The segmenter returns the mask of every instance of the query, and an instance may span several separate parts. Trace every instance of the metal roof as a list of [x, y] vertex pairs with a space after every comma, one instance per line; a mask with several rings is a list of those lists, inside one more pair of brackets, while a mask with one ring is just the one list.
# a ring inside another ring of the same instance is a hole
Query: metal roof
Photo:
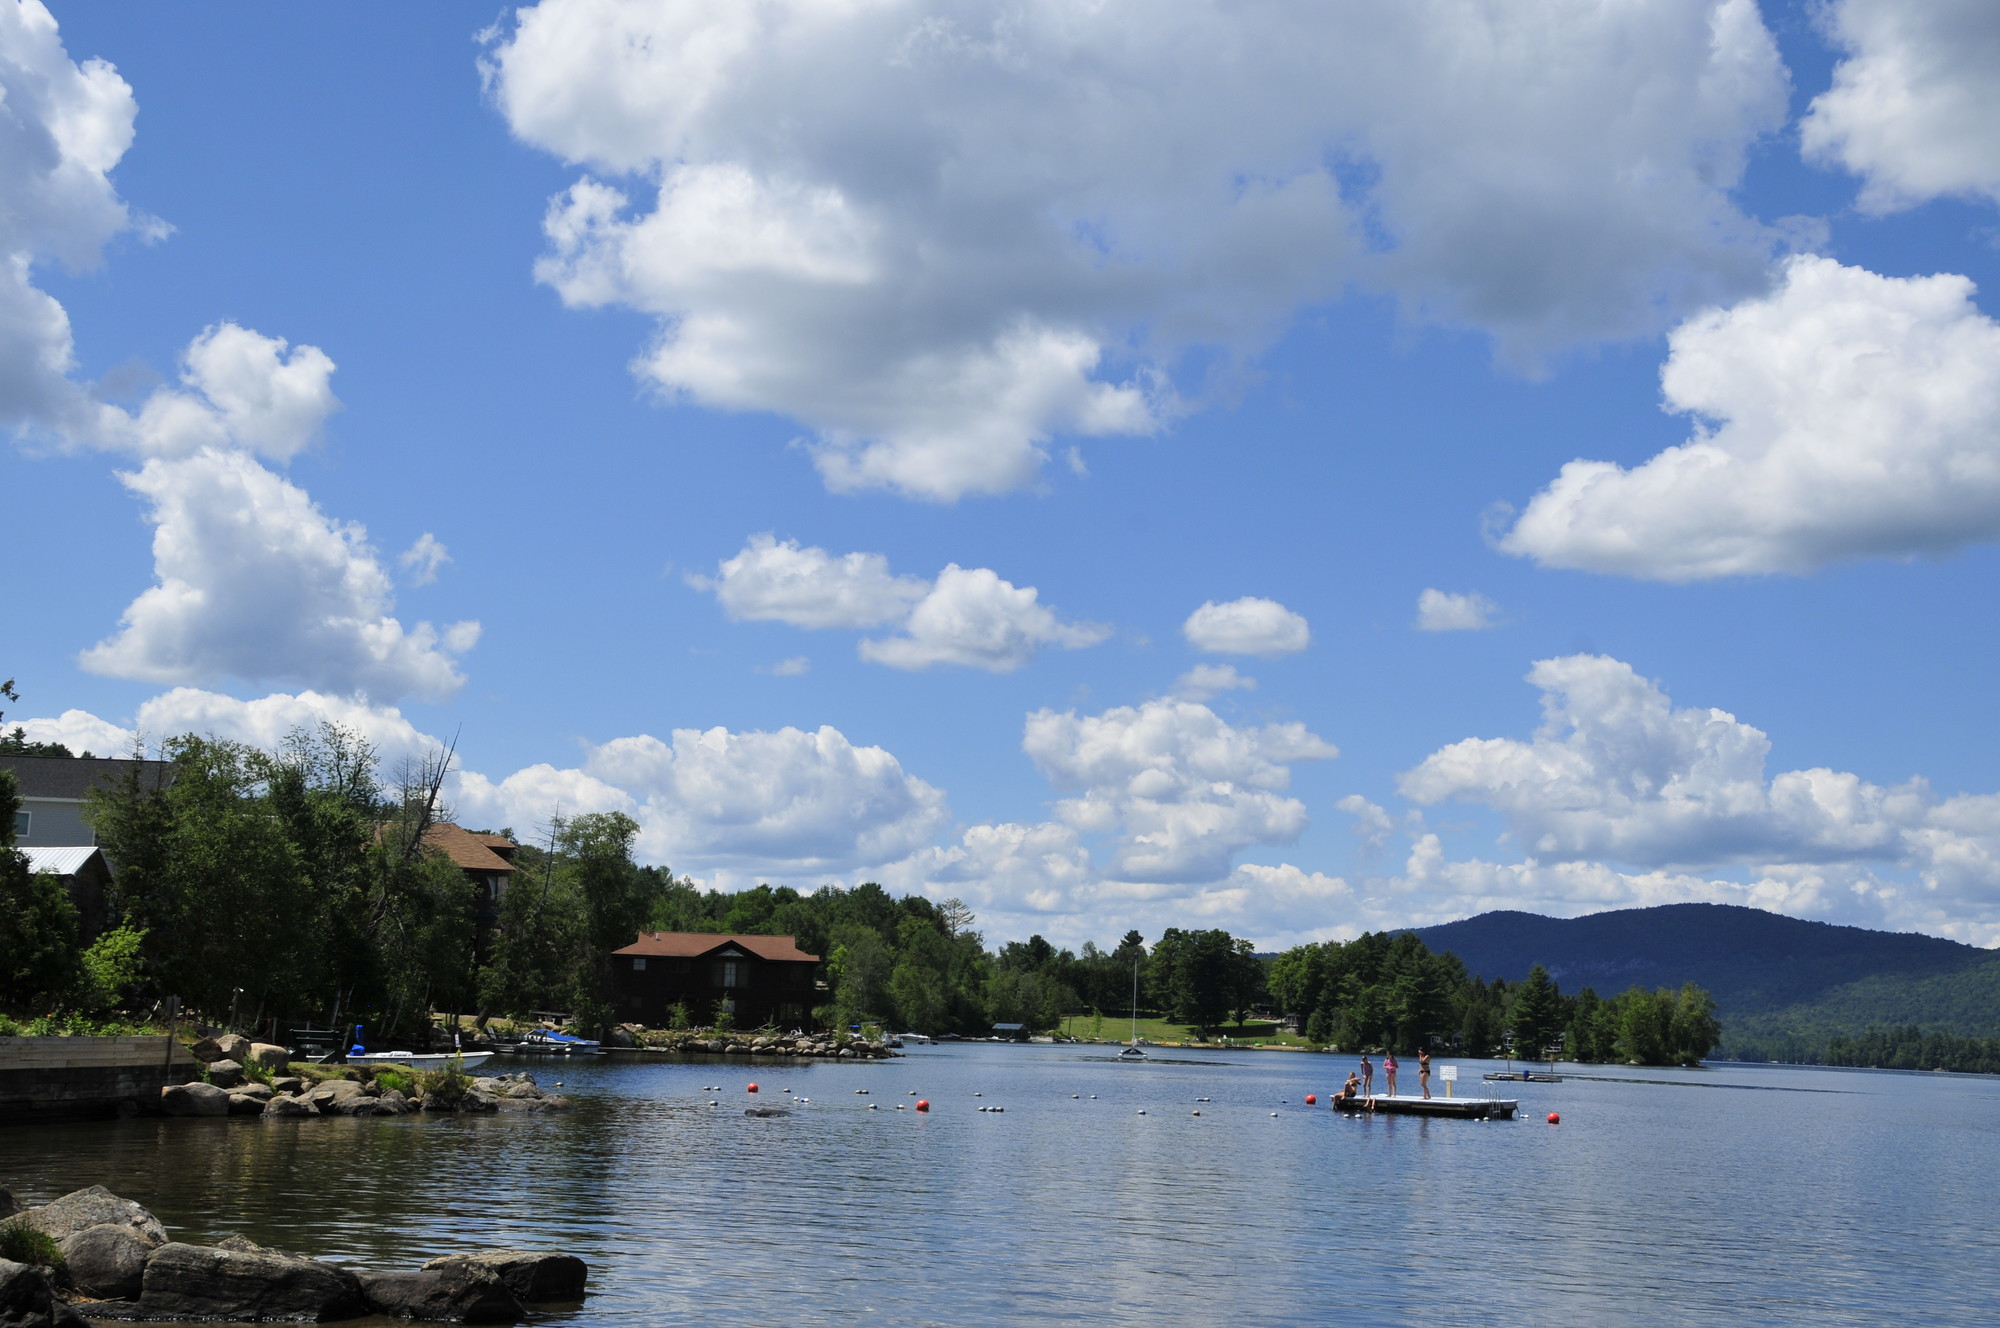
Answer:
[[29, 858], [31, 870], [36, 873], [51, 873], [58, 876], [76, 875], [93, 857], [101, 858], [100, 850], [93, 846], [43, 846], [39, 847], [23, 847], [19, 850]]

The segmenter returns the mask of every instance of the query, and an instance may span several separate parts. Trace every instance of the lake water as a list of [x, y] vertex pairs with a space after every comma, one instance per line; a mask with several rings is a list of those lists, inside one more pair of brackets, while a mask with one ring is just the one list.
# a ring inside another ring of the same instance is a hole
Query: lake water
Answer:
[[[591, 1299], [535, 1322], [584, 1328], [682, 1323], [947, 1325], [1076, 1323], [1145, 1325], [1446, 1324], [1880, 1324], [1918, 1316], [1945, 1323], [2000, 1322], [2000, 1079], [1729, 1065], [1695, 1072], [1567, 1066], [1564, 1084], [1492, 1086], [1521, 1101], [1526, 1120], [1509, 1122], [1337, 1117], [1323, 1106], [1352, 1059], [1280, 1053], [1156, 1053], [1148, 1063], [1121, 1063], [1100, 1047], [962, 1045], [917, 1049], [891, 1063], [638, 1062], [617, 1058], [536, 1070], [580, 1103], [570, 1115], [368, 1119], [135, 1121], [0, 1131], [0, 1182], [35, 1203], [94, 1182], [148, 1205], [178, 1238], [206, 1242], [237, 1232], [269, 1246], [392, 1269], [460, 1248], [514, 1245], [575, 1252], [591, 1265]], [[1466, 1062], [1456, 1091], [1483, 1095], [1485, 1062]], [[783, 1119], [746, 1118], [745, 1104], [784, 1105], [808, 1097]]]

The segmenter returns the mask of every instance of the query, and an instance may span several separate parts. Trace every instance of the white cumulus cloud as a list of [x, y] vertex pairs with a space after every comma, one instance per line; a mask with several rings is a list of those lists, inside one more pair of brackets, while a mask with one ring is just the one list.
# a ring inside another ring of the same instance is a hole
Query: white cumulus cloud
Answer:
[[75, 363], [69, 321], [61, 305], [34, 284], [36, 267], [52, 261], [78, 271], [96, 265], [104, 243], [135, 225], [156, 235], [164, 228], [133, 216], [108, 177], [131, 143], [137, 106], [130, 87], [110, 64], [94, 58], [76, 64], [66, 52], [54, 18], [38, 0], [0, 2], [0, 199], [0, 371], [0, 428], [65, 437], [90, 433], [97, 412], [86, 391], [72, 379]]
[[[1528, 679], [1543, 691], [1543, 721], [1531, 739], [1467, 739], [1436, 751], [1399, 780], [1403, 795], [1425, 806], [1451, 800], [1483, 804], [1500, 813], [1527, 862], [1509, 867], [1459, 863], [1458, 872], [1497, 873], [1521, 888], [1529, 880], [1566, 882], [1574, 897], [1630, 904], [1677, 898], [1711, 898], [1898, 926], [1946, 927], [1949, 933], [2000, 936], [2000, 794], [1938, 795], [1923, 778], [1885, 787], [1848, 772], [1819, 768], [1767, 774], [1768, 737], [1718, 708], [1676, 708], [1665, 693], [1621, 661], [1595, 655], [1538, 661]], [[1755, 872], [1748, 883], [1708, 880], [1697, 873], [1738, 865]], [[1418, 850], [1442, 861], [1442, 850], [1420, 842]]]
[[318, 347], [303, 345], [288, 349], [288, 342], [227, 322], [203, 330], [182, 353], [181, 388], [163, 387], [150, 394], [135, 416], [111, 406], [101, 407], [90, 443], [150, 456], [179, 457], [206, 448], [239, 449], [284, 462], [316, 441], [327, 417], [340, 407], [329, 384], [336, 365]]
[[1034, 484], [1055, 435], [1149, 434], [1182, 410], [1171, 374], [1191, 347], [1251, 356], [1301, 309], [1358, 285], [1394, 293], [1414, 316], [1486, 329], [1520, 362], [1575, 342], [1648, 333], [1679, 312], [1754, 288], [1774, 240], [1730, 200], [1750, 145], [1784, 123], [1787, 77], [1752, 0], [1523, 1], [1499, 7], [1459, 0], [1257, 8], [1196, 0], [1182, 4], [894, 0], [862, 5], [549, 0], [514, 12], [489, 45], [484, 69], [495, 104], [518, 137], [587, 172], [550, 202], [537, 277], [578, 308], [620, 304], [659, 320], [634, 370], [669, 398], [790, 415], [814, 430], [813, 456], [833, 489], [884, 487], [938, 501]]
[[1291, 843], [1310, 823], [1304, 804], [1282, 792], [1289, 784], [1291, 763], [1337, 757], [1337, 749], [1296, 722], [1238, 729], [1201, 704], [1158, 699], [1089, 716], [1043, 709], [1027, 716], [1022, 748], [1059, 791], [1071, 794], [1056, 805], [1056, 818], [1086, 834], [1112, 835], [1118, 847], [1106, 874], [1118, 880], [1157, 883], [1208, 882], [1228, 875], [1234, 855], [1255, 843]]
[[615, 740], [593, 749], [583, 769], [592, 777], [628, 792], [643, 805], [641, 845], [655, 858], [685, 870], [732, 869], [773, 873], [820, 873], [899, 860], [925, 846], [949, 820], [943, 792], [906, 772], [893, 755], [879, 747], [853, 745], [840, 731], [824, 725], [811, 732], [789, 727], [775, 731], [675, 730], [669, 742], [647, 735]]
[[1023, 666], [1043, 647], [1082, 648], [1099, 644], [1111, 634], [1102, 624], [1064, 622], [1039, 602], [1035, 587], [1016, 587], [988, 568], [966, 569], [949, 564], [904, 622], [901, 635], [862, 641], [859, 648], [863, 658], [897, 668], [919, 670], [941, 663], [1009, 673]]
[[204, 450], [186, 457], [149, 459], [139, 471], [121, 475], [127, 487], [150, 503], [157, 583], [127, 606], [118, 633], [83, 653], [80, 661], [92, 672], [156, 682], [206, 685], [227, 677], [253, 682], [289, 684], [342, 694], [363, 693], [382, 703], [412, 695], [444, 700], [463, 684], [455, 659], [477, 642], [478, 623], [457, 623], [441, 631], [424, 622], [407, 631], [392, 615], [391, 582], [360, 526], [333, 522], [299, 489], [243, 453]]
[[1254, 690], [1257, 684], [1255, 679], [1238, 673], [1232, 664], [1211, 665], [1203, 664], [1195, 667], [1178, 677], [1171, 691], [1175, 698], [1196, 702], [1206, 702], [1221, 693], [1236, 690]]
[[1844, 168], [1863, 178], [1862, 209], [1879, 214], [1913, 206], [1943, 195], [1979, 196], [2000, 202], [2000, 10], [1986, 0], [1837, 0], [1824, 11], [1831, 35], [1846, 57], [1835, 67], [1832, 88], [1817, 97], [1799, 127], [1807, 159]]
[[1427, 588], [1421, 592], [1418, 602], [1418, 614], [1415, 625], [1418, 630], [1432, 632], [1482, 630], [1492, 626], [1499, 607], [1485, 596], [1477, 593], [1453, 593]]
[[429, 532], [423, 532], [413, 544], [398, 557], [399, 565], [403, 567], [412, 585], [420, 586], [433, 583], [444, 564], [451, 561], [447, 548]]
[[1302, 651], [1311, 643], [1307, 619], [1270, 599], [1247, 597], [1225, 603], [1206, 602], [1191, 614], [1181, 627], [1184, 637], [1198, 649], [1211, 653], [1247, 655], [1270, 658]]
[[769, 533], [752, 536], [745, 548], [719, 564], [716, 577], [693, 576], [687, 579], [698, 589], [712, 590], [727, 615], [735, 621], [777, 621], [804, 628], [868, 628], [900, 620], [931, 588], [922, 578], [892, 575], [884, 554], [855, 552], [836, 556], [819, 547], [801, 547], [796, 540], [779, 541]]
[[1100, 644], [1111, 632], [1100, 624], [1065, 621], [1041, 603], [1035, 587], [1017, 587], [988, 568], [966, 569], [950, 563], [934, 581], [892, 574], [884, 555], [858, 552], [839, 556], [766, 534], [753, 537], [742, 551], [719, 564], [717, 576], [687, 578], [695, 588], [712, 591], [732, 620], [777, 620], [805, 628], [862, 628], [896, 624], [898, 634], [859, 642], [861, 658], [901, 669], [919, 670], [943, 663], [1007, 673], [1026, 665], [1042, 647], [1079, 648]]
[[1499, 541], [1504, 550], [1555, 566], [1673, 581], [1762, 573], [1799, 573], [1857, 557], [1943, 554], [2000, 536], [2000, 326], [1976, 309], [1969, 280], [1955, 275], [1893, 279], [1816, 256], [1791, 259], [1772, 294], [1696, 315], [1673, 332], [1661, 382], [1667, 408], [1698, 417], [1694, 437], [1631, 470], [1603, 461], [1572, 460]]

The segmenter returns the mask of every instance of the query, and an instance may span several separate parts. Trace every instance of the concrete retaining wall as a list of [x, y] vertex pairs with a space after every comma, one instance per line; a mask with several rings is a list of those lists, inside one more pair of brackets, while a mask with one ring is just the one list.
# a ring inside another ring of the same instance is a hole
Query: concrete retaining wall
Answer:
[[143, 1037], [0, 1037], [0, 1125], [41, 1120], [106, 1118], [136, 1109], [156, 1110], [162, 1087], [195, 1078], [198, 1065], [167, 1036]]

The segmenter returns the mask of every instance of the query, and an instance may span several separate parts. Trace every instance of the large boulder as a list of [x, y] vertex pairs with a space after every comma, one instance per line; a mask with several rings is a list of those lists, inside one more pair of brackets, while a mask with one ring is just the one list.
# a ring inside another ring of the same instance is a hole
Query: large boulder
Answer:
[[44, 1271], [36, 1266], [0, 1259], [0, 1328], [88, 1328], [84, 1320], [57, 1295]]
[[147, 1320], [215, 1319], [326, 1322], [358, 1317], [366, 1311], [355, 1274], [339, 1267], [273, 1251], [234, 1250], [170, 1242], [153, 1253], [146, 1266], [138, 1311]]
[[225, 1033], [213, 1039], [222, 1054], [222, 1058], [241, 1063], [245, 1060], [252, 1045], [249, 1039], [234, 1033]]
[[425, 1272], [459, 1266], [484, 1268], [496, 1274], [518, 1300], [528, 1304], [556, 1301], [578, 1301], [584, 1297], [587, 1268], [582, 1260], [573, 1256], [508, 1249], [492, 1249], [438, 1257], [423, 1265]]
[[220, 1059], [209, 1064], [209, 1083], [225, 1089], [236, 1087], [244, 1083], [246, 1078], [242, 1065], [233, 1059]]
[[60, 1242], [69, 1278], [80, 1291], [94, 1299], [134, 1299], [140, 1295], [145, 1267], [151, 1248], [132, 1228], [120, 1224], [104, 1223], [76, 1232]]
[[260, 1116], [267, 1110], [267, 1098], [241, 1093], [230, 1093], [228, 1097], [228, 1114], [232, 1116]]
[[226, 1054], [217, 1040], [211, 1037], [204, 1037], [191, 1044], [190, 1051], [195, 1059], [206, 1063], [225, 1058]]
[[426, 1321], [477, 1324], [511, 1324], [519, 1321], [524, 1313], [521, 1302], [492, 1268], [473, 1263], [461, 1262], [414, 1272], [373, 1273], [363, 1272], [357, 1274], [364, 1300], [372, 1313], [391, 1317]]
[[253, 1062], [273, 1072], [284, 1071], [289, 1064], [290, 1056], [289, 1049], [280, 1045], [265, 1043], [252, 1043], [248, 1050], [249, 1063]]
[[302, 1097], [291, 1095], [279, 1095], [273, 1097], [264, 1106], [263, 1115], [285, 1117], [316, 1116], [322, 1114], [316, 1105]]
[[271, 1082], [271, 1087], [275, 1093], [286, 1094], [295, 1094], [301, 1092], [307, 1085], [302, 1077], [281, 1075], [273, 1078]]
[[302, 1095], [322, 1113], [328, 1112], [334, 1104], [349, 1098], [362, 1095], [362, 1085], [355, 1081], [344, 1079], [332, 1079], [320, 1083]]
[[76, 1233], [101, 1225], [119, 1226], [132, 1230], [149, 1250], [168, 1242], [167, 1232], [159, 1220], [137, 1203], [119, 1197], [98, 1184], [64, 1195], [44, 1206], [28, 1209], [22, 1221], [60, 1243]]
[[161, 1094], [161, 1108], [169, 1116], [186, 1117], [227, 1115], [229, 1108], [229, 1093], [224, 1089], [211, 1084], [196, 1082], [180, 1085], [170, 1085], [163, 1088]]

